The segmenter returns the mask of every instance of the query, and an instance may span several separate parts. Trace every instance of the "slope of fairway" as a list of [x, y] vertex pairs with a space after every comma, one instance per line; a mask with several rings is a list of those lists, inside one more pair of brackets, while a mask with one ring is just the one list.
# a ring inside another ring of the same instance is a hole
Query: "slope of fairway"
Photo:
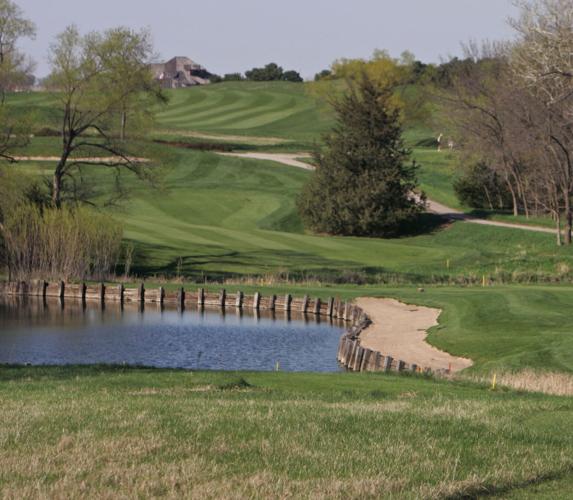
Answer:
[[327, 279], [361, 279], [411, 281], [432, 281], [439, 277], [464, 275], [480, 280], [483, 273], [493, 276], [534, 279], [541, 273], [551, 275], [573, 268], [573, 256], [570, 249], [555, 247], [551, 235], [525, 234], [521, 231], [477, 226], [459, 223], [416, 236], [392, 239], [331, 237], [305, 234], [296, 212], [295, 199], [310, 172], [265, 161], [223, 157], [215, 154], [190, 152], [179, 150], [165, 184], [166, 190], [162, 192], [150, 190], [138, 184], [129, 202], [120, 216], [126, 226], [126, 235], [138, 248], [137, 271], [141, 273], [173, 274], [181, 258], [185, 275], [219, 277], [284, 272], [300, 278], [318, 276]]
[[179, 90], [167, 91], [170, 101], [167, 107], [161, 110], [158, 115], [158, 124], [165, 129], [185, 131], [198, 131], [227, 134], [262, 136], [273, 136], [304, 141], [310, 143], [331, 127], [332, 118], [328, 108], [306, 93], [304, 84], [281, 82], [235, 82]]

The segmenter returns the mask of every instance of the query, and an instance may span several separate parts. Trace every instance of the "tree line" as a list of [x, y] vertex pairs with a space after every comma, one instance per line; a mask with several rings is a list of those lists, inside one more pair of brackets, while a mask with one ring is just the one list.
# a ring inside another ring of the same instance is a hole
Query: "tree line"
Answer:
[[210, 75], [210, 81], [213, 83], [217, 83], [227, 81], [285, 81], [298, 83], [303, 82], [303, 78], [301, 77], [300, 73], [294, 70], [285, 70], [280, 66], [273, 62], [271, 62], [262, 67], [255, 67], [246, 71], [244, 75], [239, 72], [225, 74], [221, 76], [214, 74]]
[[510, 207], [514, 215], [550, 214], [555, 221], [557, 243], [570, 245], [572, 241], [573, 219], [573, 61], [573, 4], [568, 0], [537, 0], [530, 2], [519, 2], [522, 14], [511, 22], [517, 37], [513, 42], [470, 44], [465, 49], [471, 63], [458, 68], [453, 75], [447, 92], [436, 92], [435, 97], [442, 109], [445, 123], [454, 134], [463, 154], [465, 171], [455, 187], [462, 200], [477, 207], [498, 208]]

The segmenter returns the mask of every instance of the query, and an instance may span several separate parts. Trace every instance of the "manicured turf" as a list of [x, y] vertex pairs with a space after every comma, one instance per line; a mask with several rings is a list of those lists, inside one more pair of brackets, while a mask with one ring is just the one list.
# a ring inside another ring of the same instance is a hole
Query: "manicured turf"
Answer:
[[332, 118], [328, 108], [307, 94], [305, 90], [305, 85], [285, 82], [240, 82], [238, 83], [226, 83], [203, 87], [168, 92], [170, 99], [169, 106], [158, 114], [158, 124], [164, 128], [178, 130], [192, 130], [216, 133], [261, 136], [273, 136], [306, 141], [310, 143], [331, 127]]
[[472, 498], [481, 494], [526, 494], [531, 489], [544, 498], [566, 498], [573, 468], [573, 433], [566, 431], [573, 417], [573, 399], [522, 394], [461, 383], [447, 383], [401, 376], [332, 374], [328, 375], [295, 374], [213, 373], [87, 368], [5, 368], [0, 368], [0, 421], [11, 424], [0, 426], [1, 457], [0, 496], [8, 498], [45, 497], [182, 497], [205, 498], [237, 497], [356, 498]]
[[380, 239], [329, 237], [304, 234], [295, 209], [295, 198], [310, 173], [270, 162], [223, 157], [207, 153], [180, 152], [166, 183], [167, 192], [161, 193], [142, 189], [136, 192], [122, 217], [126, 225], [126, 236], [138, 244], [141, 258], [137, 263], [138, 272], [168, 274], [174, 271], [177, 260], [182, 257], [184, 274], [197, 276], [205, 273], [213, 277], [283, 272], [325, 276], [359, 272], [362, 278], [410, 281], [433, 281], [445, 276], [457, 277], [463, 275], [480, 281], [483, 273], [505, 279], [536, 279], [536, 275], [566, 273], [573, 265], [573, 252], [567, 248], [556, 248], [551, 235], [540, 234], [459, 223], [413, 237], [384, 240]]
[[[113, 209], [125, 224], [125, 236], [136, 245], [138, 251], [133, 270], [138, 273], [173, 275], [181, 257], [183, 275], [201, 278], [206, 275], [210, 278], [283, 273], [300, 279], [318, 277], [328, 281], [344, 279], [395, 283], [408, 282], [481, 281], [483, 275], [499, 281], [528, 281], [569, 276], [573, 267], [573, 249], [564, 247], [556, 248], [553, 235], [458, 223], [448, 226], [431, 226], [440, 220], [425, 217], [426, 228], [419, 235], [393, 239], [329, 237], [305, 234], [296, 212], [295, 201], [310, 172], [270, 162], [224, 157], [215, 154], [170, 149], [170, 163], [163, 190], [153, 190], [138, 182], [130, 181], [131, 197], [124, 205]], [[22, 170], [49, 175], [52, 167], [48, 162], [17, 166]], [[112, 179], [99, 171], [94, 176], [94, 185], [99, 191], [106, 190]]]

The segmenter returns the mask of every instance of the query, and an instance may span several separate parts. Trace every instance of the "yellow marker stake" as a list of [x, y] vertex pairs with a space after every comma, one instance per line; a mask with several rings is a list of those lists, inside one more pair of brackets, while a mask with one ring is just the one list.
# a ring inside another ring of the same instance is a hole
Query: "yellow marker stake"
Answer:
[[496, 386], [496, 373], [494, 373], [492, 381], [492, 384], [491, 389], [494, 390], [495, 390]]
[[277, 373], [280, 369], [280, 364], [278, 360], [275, 364], [275, 370]]
[[486, 279], [484, 274], [482, 277], [482, 287], [485, 287], [486, 285]]

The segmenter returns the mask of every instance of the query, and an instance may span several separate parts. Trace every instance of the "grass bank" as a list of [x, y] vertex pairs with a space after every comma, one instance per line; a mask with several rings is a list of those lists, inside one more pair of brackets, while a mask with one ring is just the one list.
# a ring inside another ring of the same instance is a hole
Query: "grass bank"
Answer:
[[0, 368], [0, 373], [1, 420], [13, 424], [0, 427], [1, 454], [0, 491], [3, 497], [105, 497], [114, 496], [219, 498], [223, 497], [376, 498], [463, 498], [484, 495], [509, 497], [565, 498], [573, 483], [573, 433], [565, 432], [573, 416], [573, 399], [490, 390], [486, 386], [464, 383], [438, 382], [415, 377], [353, 374], [211, 373], [102, 368]]

